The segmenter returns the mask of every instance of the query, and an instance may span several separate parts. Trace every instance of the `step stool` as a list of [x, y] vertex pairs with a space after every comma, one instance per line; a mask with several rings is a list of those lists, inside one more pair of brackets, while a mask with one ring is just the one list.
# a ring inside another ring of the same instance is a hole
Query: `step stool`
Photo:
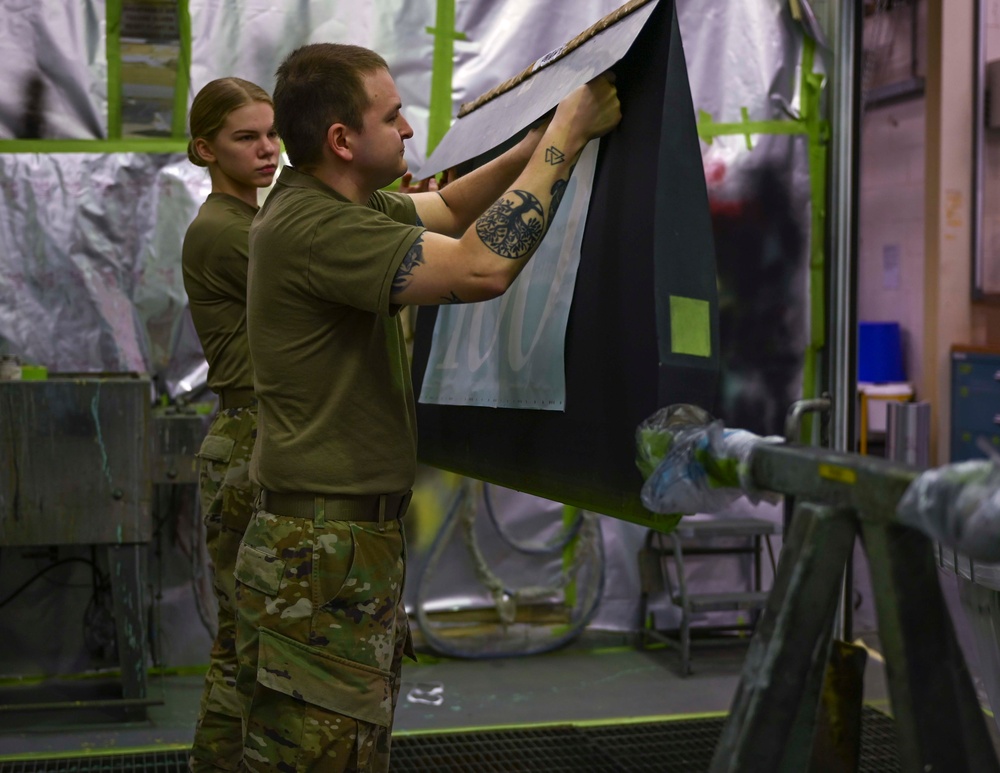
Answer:
[[[762, 588], [761, 547], [766, 546], [773, 569], [775, 561], [771, 537], [781, 532], [780, 524], [757, 518], [746, 517], [712, 520], [682, 520], [673, 532], [666, 534], [652, 529], [648, 531], [639, 555], [641, 595], [640, 606], [639, 647], [644, 648], [652, 639], [680, 649], [682, 675], [691, 674], [690, 655], [693, 634], [707, 641], [734, 641], [733, 633], [752, 632], [760, 612], [766, 604], [768, 592]], [[689, 593], [684, 557], [694, 555], [752, 555], [753, 567], [750, 587], [727, 592]], [[650, 595], [667, 592], [672, 604], [680, 609], [681, 619], [678, 629], [657, 630], [648, 611]], [[692, 615], [716, 611], [748, 612], [747, 622], [728, 625], [692, 625]], [[716, 540], [742, 538], [745, 544], [719, 545]], [[672, 575], [670, 565], [671, 559], [674, 565]]]

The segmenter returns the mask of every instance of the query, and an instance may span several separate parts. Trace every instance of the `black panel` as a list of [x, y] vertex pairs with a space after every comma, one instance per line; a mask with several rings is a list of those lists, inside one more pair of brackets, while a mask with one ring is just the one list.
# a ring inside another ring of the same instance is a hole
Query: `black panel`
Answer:
[[[620, 127], [602, 140], [566, 339], [566, 411], [560, 412], [418, 404], [419, 455], [422, 462], [558, 501], [627, 519], [644, 521], [651, 517], [638, 500], [642, 479], [635, 465], [634, 431], [639, 423], [665, 403], [685, 401], [713, 410], [719, 365], [715, 265], [707, 197], [688, 82], [673, 5], [661, 0], [631, 49], [614, 69], [623, 111]], [[670, 354], [669, 314], [657, 316], [657, 304], [669, 309], [669, 294], [708, 300], [713, 356]], [[419, 310], [413, 364], [414, 390], [419, 394], [430, 350], [436, 307]]]

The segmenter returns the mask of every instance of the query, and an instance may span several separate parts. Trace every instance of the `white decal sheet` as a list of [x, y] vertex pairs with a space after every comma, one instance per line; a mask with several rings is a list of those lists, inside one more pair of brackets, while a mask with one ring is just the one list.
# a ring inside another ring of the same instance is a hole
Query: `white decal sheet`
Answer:
[[503, 296], [486, 302], [439, 307], [428, 362], [419, 399], [432, 404], [547, 410], [565, 410], [564, 344], [569, 311], [572, 300], [592, 188], [599, 143], [593, 140], [584, 150], [571, 177], [554, 220], [533, 258]]

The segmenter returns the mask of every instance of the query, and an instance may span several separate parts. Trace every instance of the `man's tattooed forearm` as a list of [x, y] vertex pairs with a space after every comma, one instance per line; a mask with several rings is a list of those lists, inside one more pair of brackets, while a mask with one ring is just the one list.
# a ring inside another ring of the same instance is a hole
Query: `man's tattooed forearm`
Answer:
[[414, 242], [404, 257], [396, 274], [393, 280], [392, 289], [392, 293], [400, 292], [406, 289], [412, 281], [414, 269], [425, 263], [423, 252], [422, 240], [423, 234], [421, 234]]
[[522, 190], [510, 190], [476, 220], [476, 230], [479, 237], [487, 247], [500, 256], [512, 259], [521, 259], [531, 254], [545, 234], [545, 217], [543, 208], [539, 200], [530, 192]]

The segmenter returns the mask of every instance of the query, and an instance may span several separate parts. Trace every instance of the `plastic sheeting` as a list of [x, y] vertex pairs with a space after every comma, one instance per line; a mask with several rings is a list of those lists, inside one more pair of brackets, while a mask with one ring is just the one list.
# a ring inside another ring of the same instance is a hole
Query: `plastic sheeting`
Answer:
[[411, 167], [418, 168], [426, 159], [432, 79], [436, 34], [453, 40], [452, 116], [463, 102], [472, 100], [530, 64], [538, 56], [562, 44], [622, 4], [616, 0], [576, 0], [573, 4], [507, 0], [471, 0], [455, 4], [455, 30], [436, 30], [438, 0], [383, 0], [345, 4], [334, 0], [293, 0], [278, 5], [271, 0], [191, 0], [192, 42], [191, 93], [221, 74], [236, 74], [272, 89], [275, 71], [283, 58], [298, 46], [314, 42], [342, 42], [367, 46], [383, 54], [390, 66], [402, 100], [404, 114], [416, 131], [406, 150]]
[[107, 137], [107, 64], [105, 42], [105, 0], [0, 0], [0, 59], [4, 64], [4, 89], [0, 90], [0, 139], [101, 139]]
[[968, 460], [925, 471], [909, 486], [897, 508], [899, 521], [921, 531], [941, 543], [944, 548], [952, 548], [973, 559], [988, 562], [1000, 562], [1000, 457], [990, 460]]
[[770, 493], [755, 490], [750, 474], [751, 458], [755, 449], [764, 443], [784, 442], [779, 436], [761, 437], [745, 430], [725, 428], [722, 423], [695, 406], [681, 404], [664, 407], [642, 422], [636, 432], [638, 464], [646, 479], [641, 492], [643, 504], [652, 512], [670, 514], [716, 513], [728, 507], [741, 497], [746, 497], [753, 505], [763, 500], [777, 504], [781, 498]]
[[182, 324], [186, 302], [180, 271], [180, 237], [208, 192], [207, 173], [177, 154], [23, 154], [0, 154], [0, 175], [3, 206], [0, 224], [0, 335], [9, 351], [53, 371], [122, 371], [165, 372], [176, 355], [183, 355]]
[[[729, 425], [768, 435], [782, 432], [786, 409], [801, 396], [803, 359], [809, 338], [809, 250], [811, 207], [809, 149], [805, 135], [761, 134], [717, 136], [702, 145], [718, 265], [722, 374], [720, 386], [721, 400], [715, 413]], [[800, 83], [804, 35], [783, 2], [732, 3], [725, 0], [680, 0], [677, 7], [695, 110], [715, 123], [767, 122], [786, 123], [801, 116]]]

